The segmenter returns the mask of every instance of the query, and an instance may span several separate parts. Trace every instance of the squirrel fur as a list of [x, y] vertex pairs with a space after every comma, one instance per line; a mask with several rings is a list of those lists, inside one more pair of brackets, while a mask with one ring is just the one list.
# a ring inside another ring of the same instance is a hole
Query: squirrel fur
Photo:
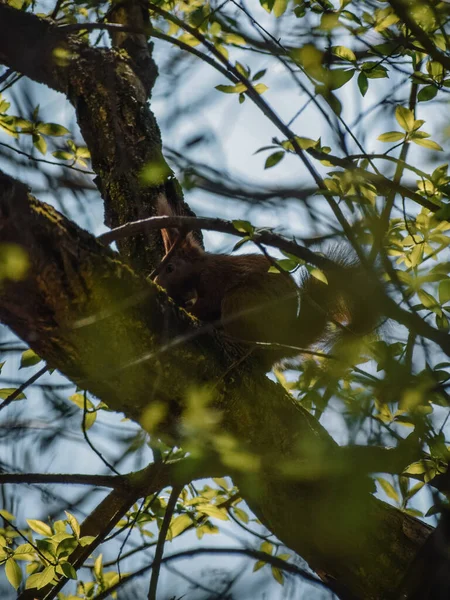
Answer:
[[[278, 345], [272, 351], [273, 361], [300, 354], [302, 349], [327, 345], [336, 338], [361, 337], [376, 329], [378, 316], [369, 297], [370, 290], [360, 264], [348, 249], [332, 251], [329, 256], [335, 263], [337, 268], [326, 271], [327, 284], [309, 275], [304, 275], [298, 286], [289, 273], [268, 272], [273, 263], [263, 254], [230, 255], [209, 253], [204, 250], [191, 232], [182, 237], [177, 229], [161, 229], [166, 254], [178, 243], [170, 259], [163, 262], [155, 281], [164, 288], [174, 301], [200, 320], [216, 324], [232, 337], [245, 342], [261, 342]], [[175, 213], [164, 199], [159, 206], [159, 214], [171, 216]]]

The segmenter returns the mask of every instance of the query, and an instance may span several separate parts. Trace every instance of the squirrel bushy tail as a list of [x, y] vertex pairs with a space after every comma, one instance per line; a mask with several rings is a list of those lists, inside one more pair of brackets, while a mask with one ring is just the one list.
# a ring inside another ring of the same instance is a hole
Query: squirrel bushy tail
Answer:
[[[228, 255], [207, 253], [191, 233], [181, 237], [177, 229], [165, 229], [162, 233], [166, 254], [176, 249], [162, 265], [156, 280], [176, 302], [202, 321], [211, 322], [222, 328], [225, 333], [242, 342], [270, 344], [272, 348], [260, 349], [270, 357], [271, 362], [300, 354], [302, 350], [333, 345], [337, 342], [361, 338], [377, 328], [379, 316], [374, 304], [374, 286], [370, 284], [370, 279], [350, 249], [344, 246], [330, 248], [326, 253], [330, 266], [323, 270], [327, 284], [305, 272], [297, 286], [290, 274], [271, 272], [272, 260], [261, 254]], [[165, 198], [161, 197], [158, 207], [158, 214], [173, 215], [175, 212]]]
[[331, 267], [323, 271], [328, 283], [326, 284], [307, 272], [301, 277], [300, 287], [301, 291], [301, 308], [296, 322], [295, 335], [303, 348], [314, 346], [329, 346], [337, 342], [350, 342], [374, 333], [378, 328], [380, 317], [375, 298], [375, 286], [350, 247], [336, 247], [329, 248], [325, 253], [326, 257], [335, 263], [336, 268]]

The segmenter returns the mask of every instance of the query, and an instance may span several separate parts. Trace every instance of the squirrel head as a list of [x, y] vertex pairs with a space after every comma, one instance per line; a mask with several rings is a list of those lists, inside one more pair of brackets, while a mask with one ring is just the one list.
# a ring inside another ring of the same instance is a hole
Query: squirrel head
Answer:
[[167, 262], [165, 261], [160, 271], [155, 280], [157, 284], [166, 289], [167, 292], [177, 304], [187, 309], [191, 308], [195, 303], [197, 299], [197, 281], [203, 261], [204, 252], [199, 246], [191, 245], [188, 240], [184, 240]]
[[[198, 276], [206, 254], [190, 231], [184, 236], [177, 228], [161, 229], [165, 253], [160, 271], [155, 279], [156, 283], [165, 289], [171, 298], [178, 304], [189, 310], [194, 306], [198, 298], [197, 283]], [[161, 197], [158, 202], [158, 213], [172, 216], [174, 212], [165, 198]], [[171, 249], [177, 244], [175, 251]], [[166, 256], [172, 251], [171, 256]]]

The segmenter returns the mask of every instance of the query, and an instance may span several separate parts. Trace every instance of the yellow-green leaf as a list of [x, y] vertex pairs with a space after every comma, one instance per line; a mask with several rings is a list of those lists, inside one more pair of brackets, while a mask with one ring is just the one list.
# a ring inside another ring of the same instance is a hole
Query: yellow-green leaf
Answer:
[[285, 156], [285, 152], [283, 151], [278, 151], [272, 154], [266, 159], [264, 168], [267, 169], [272, 167], [279, 163]]
[[395, 116], [398, 123], [404, 130], [408, 132], [413, 131], [415, 119], [413, 111], [405, 107], [398, 106], [395, 112]]
[[287, 8], [288, 4], [288, 0], [275, 0], [273, 6], [273, 13], [277, 18], [283, 15], [285, 12]]
[[445, 304], [450, 301], [450, 279], [446, 279], [442, 281], [441, 281], [439, 285], [439, 301], [441, 304]]
[[169, 529], [167, 537], [170, 541], [179, 535], [189, 527], [193, 524], [191, 517], [187, 514], [181, 514], [172, 519]]
[[395, 142], [404, 139], [405, 135], [401, 132], [394, 131], [390, 131], [380, 135], [377, 139], [382, 142]]
[[5, 573], [8, 580], [12, 587], [17, 590], [21, 583], [22, 579], [22, 573], [20, 568], [16, 561], [12, 558], [9, 558], [6, 562], [5, 569]]
[[399, 501], [399, 496], [393, 485], [383, 478], [379, 477], [378, 477], [376, 478], [381, 487], [388, 497], [394, 500], [398, 503]]
[[228, 515], [226, 509], [215, 506], [211, 504], [204, 504], [197, 507], [198, 512], [209, 516], [215, 518], [222, 520], [228, 520]]
[[316, 279], [328, 285], [328, 281], [326, 276], [324, 272], [317, 268], [314, 268], [310, 270], [310, 275]]
[[78, 540], [80, 536], [80, 527], [76, 518], [70, 512], [66, 511], [65, 512], [67, 519], [67, 521], [70, 527], [75, 535]]
[[[16, 388], [1, 388], [0, 391], [0, 399], [7, 399], [10, 395], [16, 391]], [[24, 399], [26, 398], [25, 394], [22, 391], [15, 399], [15, 400], [19, 400]]]
[[413, 143], [424, 147], [430, 149], [438, 151], [443, 151], [443, 148], [436, 142], [432, 140], [428, 139], [419, 139], [416, 138], [412, 139]]
[[56, 137], [65, 135], [71, 133], [68, 129], [61, 125], [54, 123], [37, 123], [36, 128], [37, 131], [42, 134]]
[[332, 48], [332, 53], [337, 56], [343, 59], [344, 60], [351, 62], [355, 62], [356, 60], [356, 56], [352, 50], [344, 46], [336, 46]]
[[29, 519], [26, 520], [26, 521], [31, 529], [37, 533], [46, 536], [51, 536], [52, 534], [52, 530], [49, 525], [39, 520]]
[[282, 571], [276, 567], [272, 566], [271, 567], [272, 574], [274, 578], [280, 585], [284, 585], [284, 577]]
[[271, 555], [272, 553], [273, 555], [273, 548], [274, 550], [273, 544], [267, 541], [266, 541], [261, 544], [260, 549], [261, 551]]
[[20, 365], [19, 369], [24, 368], [25, 368], [36, 365], [37, 364], [42, 360], [32, 349], [28, 349], [22, 353]]

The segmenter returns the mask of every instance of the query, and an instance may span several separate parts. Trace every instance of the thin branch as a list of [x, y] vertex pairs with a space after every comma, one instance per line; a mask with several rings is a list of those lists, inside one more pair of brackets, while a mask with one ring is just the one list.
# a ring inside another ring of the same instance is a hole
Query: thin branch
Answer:
[[102, 454], [94, 445], [89, 438], [87, 432], [86, 426], [87, 406], [87, 393], [88, 392], [84, 391], [83, 399], [84, 397], [83, 411], [82, 428], [83, 436], [85, 440], [89, 446], [96, 454], [105, 465], [120, 478], [121, 474], [115, 469], [115, 467], [106, 460]]
[[[98, 236], [98, 240], [106, 245], [121, 239], [139, 234], [146, 231], [158, 230], [166, 228], [177, 228], [189, 230], [202, 229], [211, 230], [242, 237], [248, 236], [247, 232], [239, 231], [232, 222], [217, 218], [169, 216], [162, 217], [152, 217], [128, 223]], [[332, 260], [317, 254], [307, 248], [265, 229], [255, 230], [251, 237], [252, 241], [275, 247], [290, 253], [320, 268], [335, 268], [339, 267]]]
[[0, 406], [0, 411], [7, 407], [10, 403], [14, 401], [26, 389], [36, 381], [49, 370], [49, 367], [45, 366], [23, 383], [13, 392], [4, 400]]
[[[319, 586], [323, 589], [330, 590], [327, 584], [305, 570], [300, 568], [295, 565], [277, 557], [260, 551], [247, 548], [223, 547], [206, 547], [182, 551], [162, 558], [161, 562], [162, 564], [181, 559], [193, 557], [204, 554], [213, 555], [223, 555], [221, 554], [246, 556], [259, 561], [263, 561], [284, 572], [299, 576], [306, 581]], [[125, 584], [134, 579], [143, 575], [154, 566], [152, 562], [124, 578], [106, 590], [95, 596], [93, 600], [105, 600], [115, 591]]]
[[22, 155], [35, 162], [45, 163], [50, 165], [68, 169], [79, 172], [86, 175], [94, 175], [96, 174], [92, 171], [87, 170], [75, 167], [71, 165], [67, 165], [60, 163], [43, 159], [37, 158], [30, 154], [20, 150], [6, 143], [0, 142], [0, 146], [5, 147], [18, 154]]
[[177, 500], [183, 489], [183, 486], [173, 486], [166, 509], [159, 534], [153, 562], [152, 572], [148, 596], [148, 600], [156, 600], [156, 595], [157, 587], [163, 555], [164, 547], [170, 524], [175, 508]]
[[95, 486], [119, 489], [129, 486], [127, 476], [92, 475], [88, 474], [59, 474], [37, 473], [0, 473], [0, 485], [7, 484], [47, 484], [51, 485], [58, 484], [84, 485]]

